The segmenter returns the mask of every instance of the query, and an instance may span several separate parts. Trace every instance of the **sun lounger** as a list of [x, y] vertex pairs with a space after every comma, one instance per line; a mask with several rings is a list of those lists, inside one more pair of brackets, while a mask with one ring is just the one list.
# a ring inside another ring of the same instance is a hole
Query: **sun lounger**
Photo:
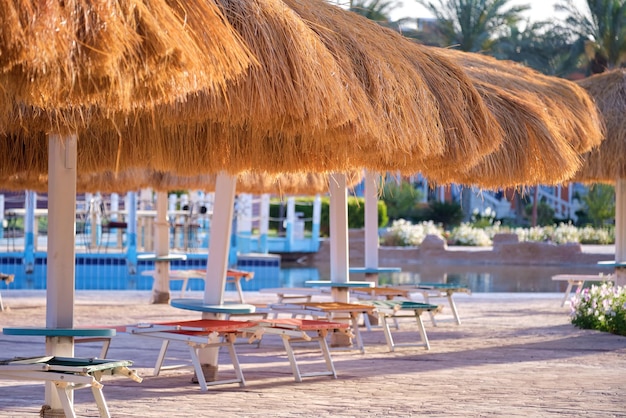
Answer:
[[[610, 280], [613, 275], [603, 275], [601, 272], [600, 274], [592, 275], [568, 274], [561, 274], [552, 276], [552, 281], [565, 281], [568, 283], [561, 304], [562, 308], [568, 300], [573, 289], [575, 292], [582, 289], [584, 285], [585, 281], [597, 281]], [[574, 290], [574, 285], [576, 287]]]
[[204, 313], [228, 315], [233, 314], [248, 314], [256, 312], [256, 305], [226, 302], [222, 305], [212, 304], [207, 304], [201, 299], [182, 298], [178, 299], [173, 299], [170, 301], [170, 305], [179, 309], [190, 310]]
[[123, 331], [124, 327], [96, 327], [74, 328], [48, 328], [34, 327], [12, 328], [3, 328], [3, 334], [8, 335], [33, 336], [44, 336], [47, 343], [53, 339], [58, 341], [63, 340], [76, 343], [103, 342], [100, 358], [106, 358], [111, 338], [115, 335], [117, 331]]
[[[391, 352], [394, 351], [395, 347], [406, 346], [422, 346], [429, 350], [430, 346], [421, 316], [422, 312], [434, 312], [438, 310], [438, 306], [429, 304], [410, 301], [392, 300], [371, 300], [362, 302], [365, 304], [369, 304], [375, 307], [379, 317], [379, 321], [383, 328], [387, 344]], [[389, 324], [390, 319], [402, 318], [403, 317], [414, 317], [417, 321], [419, 333], [422, 341], [418, 343], [395, 343], [391, 331]]]
[[348, 320], [351, 325], [352, 333], [356, 340], [356, 347], [362, 352], [364, 352], [364, 346], [359, 329], [359, 318], [361, 314], [371, 314], [375, 311], [374, 307], [370, 305], [349, 303], [333, 302], [307, 302], [303, 303], [270, 304], [269, 307], [272, 312], [279, 313], [290, 313], [294, 318], [297, 316], [310, 316], [315, 319], [324, 318], [330, 321], [338, 322], [343, 319]]
[[[206, 276], [206, 270], [200, 269], [170, 269], [169, 276], [170, 281], [183, 280], [180, 297], [184, 299], [184, 294], [188, 287], [189, 280], [192, 279], [204, 280]], [[248, 281], [254, 278], [254, 272], [232, 269], [228, 269], [226, 281], [228, 283], [233, 283], [238, 293], [240, 303], [245, 303], [241, 282], [242, 278]], [[141, 272], [141, 275], [155, 277], [156, 271], [154, 270], [146, 270]]]
[[299, 302], [311, 302], [313, 296], [324, 295], [330, 295], [330, 291], [325, 291], [325, 289], [319, 288], [265, 288], [258, 291], [261, 293], [267, 293], [276, 294], [278, 298], [278, 303], [282, 303], [286, 301], [292, 301], [296, 300]]
[[[430, 298], [447, 298], [451, 310], [455, 321], [458, 326], [462, 323], [453, 297], [455, 293], [462, 293], [471, 294], [471, 290], [465, 285], [450, 283], [417, 283], [416, 285], [404, 286], [396, 286], [397, 288], [404, 289], [408, 289], [411, 293], [416, 292], [422, 294], [425, 303], [430, 303]], [[436, 323], [434, 312], [429, 312], [430, 318], [433, 326], [437, 326], [437, 321]]]
[[408, 298], [410, 292], [408, 289], [404, 289], [388, 287], [363, 287], [361, 288], [354, 288], [350, 289], [350, 293], [355, 296], [359, 299], [379, 299], [384, 298], [388, 300], [392, 300], [399, 297], [402, 298]]
[[[9, 283], [13, 282], [14, 278], [14, 275], [2, 273], [0, 273], [0, 279], [3, 283], [8, 285]], [[4, 311], [5, 310], [5, 306], [4, 306], [1, 293], [0, 294], [0, 311]]]
[[[302, 382], [303, 377], [327, 376], [337, 377], [336, 373], [326, 338], [329, 332], [341, 332], [346, 334], [351, 337], [348, 324], [327, 321], [300, 319], [269, 319], [258, 321], [256, 326], [249, 328], [256, 333], [250, 338], [250, 342], [260, 338], [265, 334], [269, 334], [280, 335], [288, 355], [294, 378], [296, 382]], [[326, 366], [326, 371], [303, 373], [301, 372], [291, 344], [298, 342], [315, 342], [319, 343], [320, 349], [324, 358]]]
[[[238, 336], [242, 335], [245, 329], [256, 324], [251, 322], [226, 320], [193, 320], [189, 321], [182, 321], [142, 324], [126, 327], [126, 332], [136, 337], [156, 338], [162, 340], [162, 345], [153, 370], [153, 375], [158, 376], [161, 370], [177, 368], [182, 366], [163, 366], [169, 343], [175, 341], [186, 343], [189, 347], [192, 363], [202, 391], [207, 391], [210, 385], [237, 383], [241, 386], [245, 386], [245, 381], [238, 359], [234, 344]], [[227, 347], [236, 375], [236, 379], [226, 379], [207, 382], [198, 355], [198, 350], [202, 348], [210, 348]]]
[[45, 356], [47, 357], [26, 358], [0, 361], [0, 378], [17, 380], [50, 382], [54, 384], [66, 417], [76, 417], [71, 391], [82, 388], [91, 388], [96, 403], [101, 417], [110, 417], [110, 413], [102, 391], [103, 385], [101, 381], [103, 375], [115, 375], [126, 376], [137, 382], [143, 381], [135, 372], [129, 369], [133, 362], [125, 360], [109, 360], [82, 358]]
[[[200, 320], [165, 322], [150, 324], [142, 324], [127, 327], [126, 331], [135, 336], [157, 338], [162, 340], [161, 348], [154, 367], [153, 375], [157, 376], [161, 370], [177, 368], [182, 366], [164, 366], [165, 356], [170, 342], [176, 341], [183, 342], [189, 345], [192, 363], [202, 390], [206, 391], [210, 385], [237, 383], [241, 386], [245, 386], [245, 381], [235, 348], [235, 341], [240, 336], [249, 336], [249, 343], [260, 340], [263, 335], [280, 335], [288, 355], [295, 381], [301, 382], [303, 377], [320, 376], [328, 375], [336, 377], [336, 373], [328, 347], [326, 337], [329, 332], [340, 332], [350, 335], [349, 325], [335, 322], [298, 319], [265, 319], [254, 321], [210, 320]], [[209, 347], [227, 347], [235, 370], [236, 378], [207, 382], [199, 360], [198, 349]], [[291, 344], [296, 342], [318, 342], [328, 370], [323, 372], [301, 373]]]

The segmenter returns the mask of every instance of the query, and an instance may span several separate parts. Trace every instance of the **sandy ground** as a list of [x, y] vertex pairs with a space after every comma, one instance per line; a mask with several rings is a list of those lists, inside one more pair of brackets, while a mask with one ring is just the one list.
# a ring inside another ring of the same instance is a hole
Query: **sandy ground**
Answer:
[[[560, 306], [562, 293], [477, 293], [456, 296], [462, 324], [454, 323], [445, 299], [435, 300], [445, 306], [436, 327], [424, 317], [431, 348], [403, 347], [389, 353], [381, 330], [363, 331], [367, 353], [355, 351], [332, 352], [339, 378], [319, 377], [306, 378], [302, 383], [294, 382], [281, 340], [273, 336], [265, 338], [260, 347], [243, 343], [236, 346], [248, 386], [226, 385], [210, 387], [207, 393], [191, 382], [191, 369], [163, 371], [157, 378], [152, 376], [152, 367], [160, 346], [159, 342], [120, 333], [113, 340], [109, 358], [130, 359], [145, 381], [137, 383], [122, 377], [104, 378], [104, 392], [113, 417], [285, 417], [306, 416], [329, 417], [403, 417], [416, 416], [453, 417], [626, 417], [626, 337], [575, 328], [569, 322], [569, 308]], [[199, 314], [161, 305], [149, 305], [149, 292], [76, 292], [75, 326], [131, 324], [141, 322], [199, 318]], [[44, 387], [42, 383], [0, 380], [0, 417], [37, 416], [44, 399]], [[4, 293], [4, 300], [11, 310], [0, 313], [1, 327], [45, 325], [45, 293], [40, 291]], [[24, 337], [0, 335], [0, 358], [44, 354], [44, 337]], [[89, 390], [78, 390], [75, 395], [77, 416], [99, 416]], [[321, 369], [319, 354], [313, 345], [300, 345], [297, 353], [305, 370]], [[413, 341], [418, 338], [416, 322], [404, 318], [395, 334], [398, 341]], [[189, 357], [186, 346], [173, 344], [168, 352], [173, 361], [187, 361]], [[98, 356], [100, 345], [91, 343], [77, 345], [76, 356]], [[248, 292], [246, 301], [263, 303], [274, 300], [271, 295]], [[227, 355], [222, 352], [220, 374], [226, 376], [232, 372]]]

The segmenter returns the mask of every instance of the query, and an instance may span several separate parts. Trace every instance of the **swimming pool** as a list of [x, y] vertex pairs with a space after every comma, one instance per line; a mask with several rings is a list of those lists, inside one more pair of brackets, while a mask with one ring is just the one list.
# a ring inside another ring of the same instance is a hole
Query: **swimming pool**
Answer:
[[[403, 270], [398, 273], [385, 273], [379, 275], [379, 285], [396, 285], [423, 282], [440, 282], [465, 284], [474, 292], [564, 292], [566, 283], [552, 281], [551, 276], [558, 274], [586, 274], [611, 273], [612, 269], [607, 267], [583, 266], [473, 265], [414, 265], [409, 264], [398, 266]], [[152, 290], [153, 277], [141, 275], [142, 271], [155, 268], [152, 261], [138, 260], [136, 272], [131, 274], [125, 258], [119, 254], [76, 254], [75, 289], [80, 290]], [[254, 280], [241, 282], [243, 290], [254, 291], [265, 288], [288, 287], [304, 287], [307, 280], [330, 280], [329, 265], [313, 266], [304, 266], [296, 264], [281, 263], [278, 256], [272, 257], [244, 257], [239, 260], [236, 268], [255, 272]], [[36, 253], [33, 273], [26, 273], [21, 255], [13, 254], [0, 254], [0, 272], [16, 275], [14, 281], [8, 285], [0, 284], [0, 289], [25, 289], [40, 290], [46, 288], [46, 253]], [[206, 254], [189, 254], [186, 261], [172, 261], [171, 269], [206, 268]], [[189, 290], [204, 290], [204, 281], [191, 279], [189, 283]], [[170, 287], [172, 291], [180, 290], [183, 281], [171, 281]], [[355, 280], [364, 280], [363, 275], [353, 274]], [[235, 290], [234, 285], [227, 284], [227, 290]]]

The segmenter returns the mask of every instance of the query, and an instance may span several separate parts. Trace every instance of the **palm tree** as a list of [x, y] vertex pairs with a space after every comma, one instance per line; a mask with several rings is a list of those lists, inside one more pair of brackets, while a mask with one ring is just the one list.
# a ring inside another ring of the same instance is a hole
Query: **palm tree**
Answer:
[[622, 64], [626, 61], [626, 0], [586, 0], [587, 10], [582, 10], [575, 5], [573, 0], [563, 0], [555, 5], [555, 10], [568, 13], [565, 23], [573, 29], [579, 39], [584, 45], [584, 53], [589, 63], [591, 73], [599, 73]]
[[528, 5], [509, 6], [510, 0], [436, 0], [436, 2], [428, 0], [418, 0], [416, 1], [428, 9], [435, 16], [438, 30], [448, 45], [455, 46], [464, 51], [474, 52], [490, 50], [495, 42], [501, 37], [507, 35], [507, 28], [514, 26], [522, 20], [521, 13], [529, 9]]
[[489, 54], [501, 59], [507, 59], [522, 63], [545, 74], [561, 76], [569, 72], [578, 65], [579, 54], [573, 53], [572, 38], [572, 31], [565, 26], [546, 21], [534, 22], [527, 21], [522, 25], [508, 27], [509, 35], [499, 39]]
[[390, 19], [389, 14], [400, 5], [398, 1], [392, 0], [351, 0], [349, 10], [372, 20], [380, 22], [388, 22]]

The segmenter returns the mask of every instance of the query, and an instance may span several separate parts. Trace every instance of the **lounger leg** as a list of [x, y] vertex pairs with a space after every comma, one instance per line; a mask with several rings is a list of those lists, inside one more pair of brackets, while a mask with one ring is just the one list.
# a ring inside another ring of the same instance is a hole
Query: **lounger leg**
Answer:
[[183, 298], [188, 285], [188, 280], [189, 280], [186, 276], [184, 279], [183, 277], [183, 282], [182, 284], [180, 297]]
[[158, 376], [162, 367], [169, 344], [169, 340], [168, 339], [164, 339], [158, 356], [155, 364], [153, 372], [153, 376]]
[[193, 366], [199, 383], [202, 391], [208, 391], [208, 387], [207, 384], [198, 355], [198, 348], [197, 348], [190, 344], [189, 347], [190, 353], [192, 360]]
[[421, 318], [421, 310], [414, 310], [416, 318], [421, 339], [424, 344], [425, 348], [430, 351], [430, 347], [423, 322]]
[[[458, 312], [457, 308], [453, 299], [453, 293], [448, 291], [447, 296], [448, 300], [454, 317], [457, 324], [457, 325], [461, 325], [461, 321]], [[431, 312], [433, 311], [428, 311]]]
[[372, 327], [369, 319], [369, 315], [365, 314], [364, 317], [364, 324], [368, 332], [372, 330]]
[[245, 303], [241, 283], [241, 278], [236, 278], [235, 280], [235, 284], [238, 294], [240, 303]]
[[386, 315], [382, 313], [380, 313], [379, 317], [379, 321], [382, 325], [386, 341], [390, 351], [393, 352], [395, 348], [395, 345], [391, 333], [387, 319]]
[[291, 338], [286, 335], [281, 335], [283, 342], [285, 348], [289, 359], [292, 370], [293, 375], [296, 382], [302, 382], [302, 377], [293, 351], [289, 339]]
[[111, 339], [109, 338], [108, 338], [103, 341], [103, 345], [101, 350], [100, 357], [101, 359], [105, 359], [107, 357], [109, 348], [110, 348]]
[[[435, 315], [434, 311], [429, 311], [429, 315], [432, 323], [436, 328], [437, 324], [435, 319]], [[424, 300], [424, 301], [426, 304], [430, 304], [429, 296], [427, 291], [422, 292]]]
[[564, 306], [569, 296], [573, 285], [573, 281], [572, 280], [568, 280], [568, 284], [561, 304], [562, 308]]
[[76, 418], [76, 416], [73, 405], [70, 395], [72, 389], [68, 387], [70, 384], [63, 382], [54, 382], [58, 396], [63, 408], [66, 418]]
[[350, 316], [353, 332], [355, 336], [356, 344], [357, 348], [363, 353], [365, 352], [364, 345], [360, 331], [358, 322], [359, 314], [354, 312], [350, 314]]
[[337, 376], [332, 359], [326, 338], [326, 332], [319, 332], [319, 342], [320, 348], [322, 352], [326, 363], [327, 369], [332, 375], [336, 380]]
[[102, 385], [93, 385], [91, 389], [99, 411], [101, 417], [106, 418], [110, 418], [111, 416], [106, 402], [104, 396], [102, 392]]
[[226, 337], [228, 341], [228, 349], [233, 366], [240, 386], [243, 387], [245, 386], [245, 382], [242, 370], [241, 369], [235, 349], [234, 344], [236, 337], [235, 335], [230, 334]]

